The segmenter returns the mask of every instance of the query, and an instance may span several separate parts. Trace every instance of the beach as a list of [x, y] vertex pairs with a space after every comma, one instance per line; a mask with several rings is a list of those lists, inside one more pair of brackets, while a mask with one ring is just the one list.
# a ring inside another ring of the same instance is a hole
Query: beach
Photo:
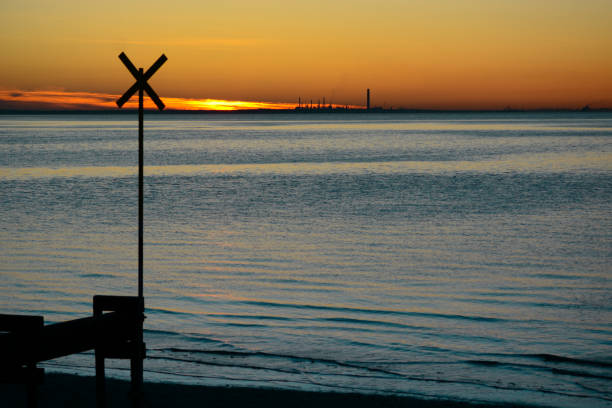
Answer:
[[[284, 407], [298, 408], [303, 407], [331, 408], [348, 407], [356, 408], [365, 407], [457, 408], [477, 408], [530, 407], [527, 405], [505, 404], [482, 404], [435, 399], [427, 400], [406, 397], [383, 395], [370, 395], [351, 393], [331, 393], [294, 391], [260, 388], [196, 386], [192, 385], [162, 383], [144, 383], [143, 408], [182, 407], [263, 407], [267, 408]], [[65, 374], [47, 374], [42, 385], [38, 389], [38, 406], [42, 408], [71, 407], [96, 407], [95, 378]], [[115, 408], [131, 407], [131, 401], [129, 396], [130, 384], [126, 381], [107, 378], [107, 406]], [[1, 384], [0, 395], [3, 402], [2, 406], [8, 408], [26, 407], [26, 394], [24, 385], [11, 385]]]

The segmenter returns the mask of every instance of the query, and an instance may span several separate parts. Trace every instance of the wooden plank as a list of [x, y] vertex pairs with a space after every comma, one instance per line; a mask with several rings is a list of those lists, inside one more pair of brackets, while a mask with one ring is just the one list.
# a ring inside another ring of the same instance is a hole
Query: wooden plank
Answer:
[[95, 317], [88, 317], [44, 326], [35, 336], [27, 333], [8, 333], [0, 336], [0, 365], [18, 366], [52, 359], [93, 349], [97, 346], [109, 343], [136, 341], [142, 314], [136, 313], [112, 312]]
[[0, 335], [0, 359], [2, 371], [12, 372], [12, 368], [18, 368], [22, 365], [31, 365], [35, 363], [35, 356], [31, 353], [21, 356], [19, 365], [13, 361], [14, 353], [18, 350], [31, 350], [35, 347], [35, 343], [34, 339], [38, 337], [43, 328], [44, 320], [42, 316], [22, 315], [14, 315], [2, 314], [0, 317], [0, 331], [7, 332]]
[[20, 384], [29, 383], [42, 384], [44, 377], [44, 368], [28, 367], [2, 367], [0, 370], [0, 383], [9, 384]]
[[146, 81], [151, 78], [154, 73], [167, 61], [167, 57], [163, 53], [156, 61], [146, 72], [144, 76], [143, 80]]
[[164, 103], [161, 100], [154, 90], [151, 88], [149, 84], [145, 82], [144, 85], [144, 89], [152, 100], [155, 103], [159, 110], [163, 110], [165, 107]]
[[[132, 391], [135, 396], [134, 401], [138, 402], [142, 383], [142, 362], [145, 357], [146, 348], [142, 338], [142, 324], [144, 317], [144, 301], [143, 297], [123, 296], [93, 296], [94, 316], [44, 326], [43, 316], [15, 315], [0, 314], [0, 383], [26, 383], [28, 398], [28, 407], [36, 407], [36, 385], [43, 381], [44, 369], [36, 367], [36, 363], [93, 349], [96, 351], [96, 386], [98, 406], [105, 406], [104, 358], [121, 358], [130, 360], [132, 384]], [[102, 313], [108, 309], [110, 313]]]
[[97, 311], [115, 311], [138, 312], [136, 311], [144, 312], [143, 299], [135, 296], [120, 296], [98, 295], [93, 296], [93, 303], [94, 313]]
[[105, 358], [130, 359], [135, 356], [140, 355], [144, 358], [146, 354], [146, 348], [144, 343], [141, 343], [140, 346], [134, 341], [130, 341], [126, 342], [118, 342], [108, 343], [96, 348], [96, 353], [101, 353], [99, 354]]
[[134, 76], [134, 78], [138, 80], [139, 78], [138, 71], [136, 68], [123, 51], [119, 56], [119, 58], [126, 67], [130, 73]]
[[42, 328], [44, 324], [44, 320], [43, 316], [27, 315], [0, 314], [0, 331], [11, 332], [23, 331], [36, 330]]
[[131, 97], [139, 88], [139, 82], [135, 82], [116, 102], [117, 106], [121, 108]]

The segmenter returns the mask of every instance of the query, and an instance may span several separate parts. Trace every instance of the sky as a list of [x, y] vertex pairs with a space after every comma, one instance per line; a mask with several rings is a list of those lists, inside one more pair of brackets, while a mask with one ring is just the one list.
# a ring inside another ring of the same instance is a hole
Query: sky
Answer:
[[299, 98], [310, 103], [325, 99], [328, 104], [365, 106], [366, 87], [372, 90], [372, 106], [425, 109], [528, 109], [549, 108], [612, 107], [612, 0], [413, 0], [255, 1], [251, 0], [197, 1], [125, 1], [19, 0], [0, 3], [0, 107], [55, 106], [64, 109], [79, 107], [113, 107], [113, 100], [131, 86], [133, 78], [117, 58], [123, 50], [134, 63], [146, 70], [163, 52], [169, 59], [149, 82], [169, 107], [190, 109], [231, 108], [236, 101], [257, 102], [259, 107], [293, 107]]

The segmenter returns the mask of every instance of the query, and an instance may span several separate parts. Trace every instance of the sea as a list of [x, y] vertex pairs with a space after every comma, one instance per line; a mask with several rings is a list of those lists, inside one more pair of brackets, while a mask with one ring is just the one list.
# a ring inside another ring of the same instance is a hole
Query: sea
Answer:
[[[146, 362], [145, 381], [321, 391], [369, 393], [479, 402], [506, 402], [555, 407], [612, 407], [612, 112], [414, 113], [274, 113], [182, 114], [144, 113], [144, 274]], [[92, 295], [137, 295], [138, 258], [138, 114], [137, 113], [0, 114], [0, 313], [43, 314], [46, 324], [92, 315]], [[94, 355], [88, 352], [42, 363], [46, 371], [94, 375]], [[107, 376], [129, 379], [129, 365], [120, 359], [107, 362]]]

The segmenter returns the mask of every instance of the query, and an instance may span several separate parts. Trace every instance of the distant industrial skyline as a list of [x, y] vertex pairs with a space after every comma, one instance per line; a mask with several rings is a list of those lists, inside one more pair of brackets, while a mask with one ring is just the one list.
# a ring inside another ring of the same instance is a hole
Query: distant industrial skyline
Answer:
[[[286, 102], [282, 103], [255, 101], [243, 101], [179, 98], [174, 97], [164, 98], [167, 110], [180, 111], [222, 111], [269, 110], [308, 112], [345, 112], [350, 111], [377, 112], [386, 111], [503, 111], [572, 110], [592, 111], [603, 110], [610, 111], [612, 107], [586, 105], [582, 106], [562, 107], [521, 108], [508, 105], [502, 109], [494, 108], [475, 109], [463, 108], [450, 108], [432, 109], [413, 107], [378, 105], [371, 103], [369, 87], [365, 97], [365, 105], [352, 105], [327, 102], [325, 97], [314, 100], [303, 101], [300, 96], [297, 103]], [[105, 94], [85, 92], [47, 91], [14, 91], [0, 90], [0, 111], [94, 111], [113, 110], [117, 109], [115, 102], [119, 96], [118, 94]], [[137, 104], [135, 100], [125, 103], [125, 109], [137, 109]], [[145, 98], [144, 105], [145, 109], [155, 109], [153, 102]]]
[[[376, 96], [371, 105], [415, 109], [514, 109], [612, 107], [612, 6], [604, 0], [498, 0], [473, 0], [389, 1], [382, 4], [357, 0], [295, 2], [231, 0], [214, 3], [178, 0], [172, 7], [161, 1], [98, 2], [25, 0], [0, 4], [0, 46], [3, 51], [3, 62], [0, 66], [0, 90], [4, 91], [1, 103], [33, 105], [47, 92], [46, 103], [67, 109], [66, 101], [87, 94], [99, 99], [118, 94], [129, 85], [116, 56], [125, 50], [139, 67], [164, 52], [170, 59], [164, 71], [151, 82], [160, 93], [193, 108], [251, 106], [283, 107], [313, 100], [341, 106], [365, 106], [364, 90], [370, 88]], [[19, 94], [34, 98], [28, 102], [11, 96]], [[48, 95], [53, 92], [61, 94], [54, 103]]]

